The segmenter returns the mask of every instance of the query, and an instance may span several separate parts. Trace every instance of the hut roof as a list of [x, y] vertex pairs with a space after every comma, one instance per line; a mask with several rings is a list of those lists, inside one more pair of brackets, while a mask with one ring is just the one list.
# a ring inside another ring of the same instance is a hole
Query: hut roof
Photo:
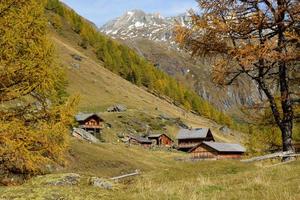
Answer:
[[230, 152], [243, 153], [247, 150], [244, 147], [239, 144], [226, 143], [212, 142], [204, 142], [199, 144], [189, 151], [191, 152], [198, 147], [203, 144], [214, 149], [215, 150], [219, 152]]
[[169, 138], [169, 139], [173, 141], [169, 136], [163, 133], [159, 134], [160, 133], [156, 134], [151, 134], [147, 137], [150, 138], [158, 138], [163, 135], [164, 135]]
[[210, 129], [208, 128], [197, 128], [195, 129], [180, 129], [177, 136], [177, 139], [194, 139], [205, 138], [207, 137], [209, 132], [210, 132]]
[[151, 134], [147, 137], [150, 138], [158, 138], [162, 135], [164, 134]]
[[147, 138], [139, 136], [135, 136], [132, 135], [128, 137], [131, 138], [141, 143], [147, 143], [152, 144], [152, 141]]
[[94, 116], [102, 120], [102, 119], [98, 114], [94, 113], [80, 113], [75, 116], [76, 121], [81, 122], [79, 121], [84, 121], [89, 118]]

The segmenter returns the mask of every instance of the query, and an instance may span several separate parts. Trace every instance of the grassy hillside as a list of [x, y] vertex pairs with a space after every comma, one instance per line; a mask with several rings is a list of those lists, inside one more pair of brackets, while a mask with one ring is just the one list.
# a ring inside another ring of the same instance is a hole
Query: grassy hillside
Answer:
[[[60, 62], [65, 67], [68, 80], [67, 92], [72, 95], [79, 94], [80, 98], [79, 110], [89, 112], [100, 112], [106, 121], [111, 124], [113, 128], [104, 130], [104, 139], [107, 141], [115, 141], [117, 134], [126, 131], [125, 126], [121, 121], [131, 121], [138, 120], [146, 124], [151, 124], [160, 115], [166, 115], [175, 118], [180, 118], [188, 125], [194, 127], [211, 127], [215, 133], [218, 140], [227, 141], [237, 141], [241, 140], [239, 133], [233, 131], [232, 134], [224, 135], [219, 131], [220, 125], [209, 119], [187, 112], [183, 109], [156, 96], [148, 92], [143, 88], [137, 86], [106, 69], [97, 59], [91, 49], [86, 50], [77, 45], [78, 36], [67, 30], [61, 35], [52, 30], [51, 36], [56, 48]], [[117, 103], [124, 104], [130, 109], [123, 114], [113, 113], [109, 113], [103, 112], [110, 106]], [[168, 134], [174, 138], [178, 129], [176, 125], [172, 124], [168, 127]], [[75, 54], [83, 57], [82, 61], [76, 60], [71, 56]], [[73, 66], [78, 64], [79, 68]]]
[[[175, 138], [179, 127], [173, 123], [167, 123], [157, 119], [159, 115], [166, 115], [172, 118], [179, 118], [189, 126], [196, 127], [209, 127], [213, 129], [217, 140], [226, 141], [237, 141], [241, 142], [242, 138], [240, 134], [234, 131], [230, 134], [224, 135], [219, 131], [220, 125], [213, 121], [204, 117], [192, 114], [179, 106], [175, 106], [172, 100], [164, 98], [158, 95], [154, 95], [148, 92], [150, 89], [144, 86], [139, 86], [123, 78], [111, 69], [107, 69], [106, 63], [98, 59], [96, 52], [96, 48], [88, 44], [86, 48], [81, 46], [82, 39], [82, 35], [77, 33], [74, 29], [69, 20], [63, 20], [62, 16], [67, 18], [64, 14], [57, 15], [60, 11], [56, 9], [56, 12], [48, 11], [47, 13], [49, 18], [52, 23], [50, 27], [51, 31], [51, 37], [57, 51], [58, 60], [66, 70], [68, 82], [67, 92], [71, 95], [80, 94], [80, 99], [79, 110], [85, 112], [101, 112], [106, 122], [112, 125], [112, 129], [104, 129], [103, 134], [103, 139], [108, 142], [112, 142], [118, 139], [117, 135], [132, 133], [132, 129], [139, 134], [145, 133], [146, 127], [139, 127], [150, 125], [151, 129], [156, 132], [167, 132], [171, 137]], [[113, 104], [125, 104], [129, 109], [126, 113], [120, 114], [113, 114], [105, 113], [106, 109]], [[53, 22], [58, 18], [61, 23], [58, 29]], [[84, 21], [85, 25], [93, 29], [93, 25], [88, 22]], [[81, 60], [74, 59], [74, 55], [81, 58]], [[74, 13], [73, 16], [79, 16]], [[100, 35], [98, 37], [105, 37]]]
[[[122, 145], [108, 144], [94, 145], [74, 140], [72, 142], [72, 152], [73, 158], [68, 168], [55, 174], [37, 177], [20, 186], [12, 187], [4, 187], [0, 188], [0, 199], [6, 200], [41, 199], [87, 200], [104, 199], [129, 199], [146, 200], [159, 199], [163, 200], [168, 199], [188, 199], [192, 200], [205, 199], [213, 200], [224, 199], [242, 199], [255, 200], [259, 199], [270, 200], [278, 199], [295, 200], [300, 198], [300, 189], [299, 185], [300, 179], [300, 161], [279, 166], [269, 167], [271, 162], [263, 165], [245, 164], [238, 161], [216, 161], [194, 162], [185, 162], [175, 161], [174, 158], [179, 157], [185, 157], [185, 154], [160, 151], [152, 151], [137, 147], [127, 147]], [[114, 183], [114, 190], [106, 190], [92, 187], [88, 185], [88, 178], [92, 176], [107, 178], [118, 175], [132, 172], [136, 169], [141, 169], [142, 175], [137, 177], [126, 179], [118, 183]], [[61, 176], [61, 174], [66, 172], [79, 173], [81, 176], [80, 184], [73, 186], [53, 186], [47, 184]]]
[[174, 104], [179, 105], [187, 110], [192, 110], [221, 124], [225, 124], [232, 127], [233, 123], [229, 116], [215, 108], [208, 102], [203, 99], [195, 92], [191, 89], [183, 84], [178, 82], [173, 78], [155, 67], [152, 63], [147, 62], [143, 57], [139, 56], [136, 52], [124, 45], [101, 34], [90, 22], [86, 20], [71, 9], [65, 6], [57, 0], [49, 0], [46, 8], [49, 18], [50, 23], [57, 33], [68, 35], [71, 34], [77, 34], [77, 40], [75, 40], [77, 44], [84, 49], [92, 49], [95, 58], [102, 62], [104, 67], [127, 80], [139, 86], [145, 87], [150, 91], [162, 96], [167, 96]]

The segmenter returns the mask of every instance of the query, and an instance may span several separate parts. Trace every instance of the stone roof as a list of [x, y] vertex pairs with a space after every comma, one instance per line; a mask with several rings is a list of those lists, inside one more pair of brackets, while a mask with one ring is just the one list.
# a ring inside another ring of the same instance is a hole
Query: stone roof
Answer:
[[164, 134], [151, 134], [147, 137], [150, 138], [158, 138], [162, 135]]
[[101, 118], [98, 114], [94, 113], [80, 113], [75, 116], [76, 121], [79, 121], [77, 122], [82, 121], [83, 121], [93, 116], [95, 116], [99, 118], [100, 120]]
[[176, 138], [179, 139], [199, 139], [204, 138], [202, 139], [206, 138], [210, 130], [209, 128], [198, 128], [194, 129], [180, 129]]
[[128, 137], [131, 138], [141, 143], [148, 143], [152, 144], [152, 141], [147, 138], [139, 136], [135, 136], [132, 135]]
[[[214, 149], [219, 152], [237, 152], [242, 153], [246, 152], [246, 149], [242, 146], [239, 144], [226, 143], [212, 142], [204, 142], [202, 143]], [[202, 145], [200, 144], [196, 146]], [[195, 146], [194, 150], [196, 148]]]

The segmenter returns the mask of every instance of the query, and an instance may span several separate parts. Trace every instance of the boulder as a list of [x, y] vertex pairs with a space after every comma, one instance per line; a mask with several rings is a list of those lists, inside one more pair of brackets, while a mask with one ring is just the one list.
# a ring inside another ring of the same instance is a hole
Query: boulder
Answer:
[[89, 184], [95, 187], [96, 187], [109, 190], [113, 189], [113, 184], [106, 180], [96, 177], [91, 177], [89, 180]]
[[85, 140], [92, 143], [100, 143], [100, 141], [94, 136], [90, 133], [80, 128], [73, 128], [73, 130], [72, 135], [77, 138], [80, 139]]
[[125, 105], [117, 104], [118, 105], [114, 105], [108, 108], [107, 111], [110, 112], [124, 112], [128, 109], [127, 108]]
[[224, 134], [229, 134], [230, 133], [230, 129], [226, 126], [223, 126], [219, 128], [220, 132], [222, 132]]
[[51, 177], [50, 180], [46, 181], [45, 183], [46, 185], [59, 186], [71, 186], [78, 185], [80, 181], [81, 176], [79, 174], [73, 173], [66, 173], [68, 174], [55, 175], [55, 177]]
[[79, 55], [75, 54], [73, 54], [71, 55], [73, 59], [78, 61], [82, 61], [83, 57]]

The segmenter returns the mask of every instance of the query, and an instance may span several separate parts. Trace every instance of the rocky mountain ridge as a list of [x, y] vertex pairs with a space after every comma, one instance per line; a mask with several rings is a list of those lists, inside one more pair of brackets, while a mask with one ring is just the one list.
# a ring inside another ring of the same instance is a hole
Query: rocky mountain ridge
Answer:
[[123, 15], [107, 23], [100, 28], [100, 31], [114, 38], [125, 40], [131, 40], [135, 39], [140, 38], [148, 39], [152, 41], [163, 42], [175, 44], [172, 40], [172, 30], [176, 22], [177, 22], [183, 25], [188, 25], [189, 21], [188, 13], [183, 14], [173, 17], [164, 17], [158, 13], [148, 14], [141, 10], [133, 10], [127, 12]]

